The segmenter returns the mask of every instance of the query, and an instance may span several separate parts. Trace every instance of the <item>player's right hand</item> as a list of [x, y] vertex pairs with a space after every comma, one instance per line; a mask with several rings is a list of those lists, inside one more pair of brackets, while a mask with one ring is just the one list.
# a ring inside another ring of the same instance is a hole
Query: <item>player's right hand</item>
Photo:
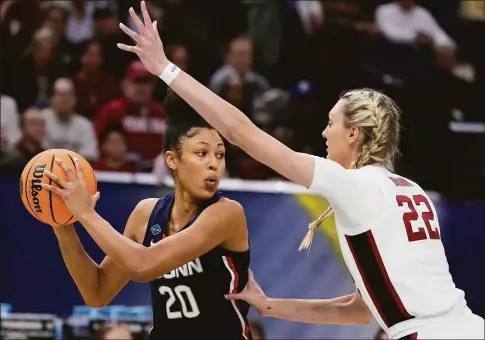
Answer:
[[133, 8], [130, 8], [129, 13], [137, 28], [138, 34], [133, 31], [122, 23], [119, 25], [122, 30], [136, 42], [136, 46], [131, 46], [119, 43], [116, 45], [121, 49], [130, 52], [136, 53], [140, 60], [148, 71], [157, 76], [160, 76], [165, 67], [168, 65], [168, 59], [165, 54], [162, 42], [157, 29], [157, 21], [152, 22], [147, 9], [145, 1], [141, 1], [141, 9], [144, 23], [142, 22], [135, 12]]
[[251, 270], [249, 270], [248, 277], [248, 282], [246, 286], [242, 292], [235, 294], [228, 294], [224, 297], [229, 300], [244, 300], [249, 304], [257, 308], [259, 313], [264, 316], [266, 308], [266, 303], [269, 298], [265, 294], [259, 284], [255, 281], [254, 276]]

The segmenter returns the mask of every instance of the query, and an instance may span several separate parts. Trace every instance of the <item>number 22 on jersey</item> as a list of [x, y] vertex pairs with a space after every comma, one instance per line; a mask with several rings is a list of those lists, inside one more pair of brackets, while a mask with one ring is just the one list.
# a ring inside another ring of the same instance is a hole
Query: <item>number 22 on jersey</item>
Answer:
[[[418, 194], [411, 197], [404, 195], [397, 195], [396, 199], [398, 206], [407, 206], [408, 211], [403, 214], [403, 220], [409, 242], [418, 241], [428, 239], [440, 239], [440, 233], [438, 228], [433, 229], [431, 223], [435, 218], [432, 208], [428, 200], [424, 195]], [[419, 214], [416, 209], [417, 206], [424, 206], [426, 210]], [[419, 223], [420, 221], [424, 222], [426, 229]]]

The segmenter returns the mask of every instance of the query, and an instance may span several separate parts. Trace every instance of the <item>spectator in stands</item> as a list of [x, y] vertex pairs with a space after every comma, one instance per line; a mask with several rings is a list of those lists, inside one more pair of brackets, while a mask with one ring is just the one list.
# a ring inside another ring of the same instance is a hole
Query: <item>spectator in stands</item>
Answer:
[[92, 123], [87, 119], [79, 114], [75, 113], [76, 99], [73, 82], [67, 78], [59, 78], [54, 85], [54, 93], [51, 99], [51, 107], [42, 110], [46, 121], [46, 135], [45, 144], [47, 148], [62, 148], [71, 150], [80, 154], [90, 161], [97, 161], [98, 153], [98, 147], [97, 140]]
[[255, 100], [266, 91], [270, 88], [268, 81], [261, 75], [252, 70], [253, 56], [253, 45], [251, 39], [244, 37], [239, 37], [232, 40], [229, 45], [225, 64], [214, 73], [209, 82], [209, 88], [215, 93], [227, 100], [251, 118], [253, 113]]
[[167, 55], [172, 62], [176, 65], [182, 70], [186, 72], [189, 70], [189, 57], [188, 52], [184, 45], [179, 44], [175, 44], [167, 47]]
[[126, 326], [120, 325], [116, 325], [112, 326], [106, 326], [101, 329], [99, 333], [99, 337], [97, 337], [101, 340], [132, 340], [133, 336], [130, 331]]
[[254, 320], [250, 320], [252, 321], [249, 321], [249, 325], [251, 332], [253, 340], [262, 340], [266, 339], [265, 332], [263, 325], [258, 321]]
[[400, 44], [408, 44], [420, 46], [427, 46], [434, 47], [439, 65], [448, 70], [451, 70], [455, 62], [455, 43], [439, 25], [429, 11], [418, 5], [412, 0], [400, 0], [379, 6], [376, 11], [376, 22], [379, 30], [389, 41]]
[[66, 69], [69, 69], [73, 60], [73, 46], [66, 36], [66, 25], [68, 17], [68, 11], [65, 7], [54, 2], [48, 4], [45, 10], [45, 17], [42, 23], [41, 27], [49, 27], [55, 34], [57, 43], [56, 45], [58, 60]]
[[156, 80], [145, 68], [141, 62], [137, 60], [130, 64], [126, 72], [122, 85], [122, 89], [124, 97], [114, 100], [106, 104], [101, 110], [95, 121], [96, 132], [99, 134], [110, 125], [122, 125], [127, 134], [128, 140], [128, 149], [133, 160], [137, 158], [142, 162], [142, 166], [148, 170], [152, 168], [154, 159], [159, 155], [163, 148], [163, 138], [166, 126], [165, 121], [165, 112], [162, 105], [153, 99], [153, 94], [156, 82]]
[[38, 108], [33, 107], [26, 110], [21, 117], [21, 126], [22, 136], [15, 146], [15, 150], [25, 159], [25, 164], [36, 155], [44, 150], [43, 145], [46, 130], [45, 127], [45, 117]]
[[104, 61], [103, 57], [101, 44], [97, 41], [92, 40], [85, 43], [82, 49], [81, 58], [81, 70], [75, 75], [73, 80], [75, 85], [77, 101], [76, 109], [78, 113], [90, 119], [94, 118], [99, 111], [101, 106], [118, 95], [118, 91], [119, 85], [115, 77], [101, 68]]
[[100, 152], [100, 156], [97, 162], [93, 166], [94, 170], [106, 171], [129, 172], [136, 172], [137, 168], [134, 163], [129, 161], [127, 153], [128, 146], [127, 145], [127, 136], [122, 126], [111, 125], [101, 132], [99, 138]]
[[107, 70], [107, 71], [121, 79], [130, 60], [134, 60], [135, 58], [129, 54], [123, 52], [117, 47], [117, 43], [131, 43], [130, 39], [118, 28], [118, 19], [115, 12], [108, 6], [102, 7], [101, 6], [95, 9], [94, 15], [95, 35], [95, 39], [99, 41], [102, 47], [104, 59], [110, 61], [102, 66]]
[[0, 100], [0, 113], [1, 131], [0, 135], [1, 141], [1, 148], [4, 150], [8, 150], [12, 149], [14, 145], [20, 137], [19, 119], [20, 119], [16, 103], [14, 99], [8, 96], [2, 94]]
[[72, 43], [80, 43], [89, 40], [93, 37], [94, 31], [94, 12], [96, 7], [96, 3], [92, 1], [78, 0], [73, 0], [72, 5], [72, 9], [67, 20], [66, 27], [66, 36], [68, 40]]
[[22, 111], [33, 104], [40, 107], [46, 107], [49, 103], [49, 98], [52, 93], [52, 87], [54, 82], [57, 78], [66, 74], [65, 69], [57, 61], [57, 39], [53, 30], [48, 27], [43, 27], [36, 32], [33, 38], [32, 53], [28, 53], [18, 64], [12, 65], [6, 70], [9, 74], [11, 94], [17, 101], [20, 110]]
[[45, 120], [43, 114], [36, 108], [30, 108], [25, 111], [21, 117], [21, 129], [22, 133], [20, 139], [15, 144], [13, 149], [6, 151], [2, 148], [2, 157], [1, 164], [2, 172], [5, 173], [20, 174], [27, 163], [36, 155], [44, 150], [42, 145], [45, 135]]

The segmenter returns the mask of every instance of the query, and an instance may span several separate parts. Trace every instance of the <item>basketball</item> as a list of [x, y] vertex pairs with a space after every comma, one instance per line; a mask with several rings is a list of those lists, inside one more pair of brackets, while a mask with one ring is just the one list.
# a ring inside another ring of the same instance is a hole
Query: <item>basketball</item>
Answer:
[[72, 169], [76, 176], [74, 161], [74, 157], [78, 159], [80, 165], [83, 170], [85, 182], [89, 193], [92, 195], [96, 193], [97, 189], [97, 181], [93, 170], [90, 164], [83, 157], [76, 153], [68, 150], [60, 149], [51, 149], [38, 154], [28, 162], [21, 175], [20, 182], [20, 196], [25, 207], [30, 214], [40, 221], [53, 226], [58, 226], [72, 223], [76, 221], [74, 217], [66, 207], [62, 198], [54, 193], [41, 187], [41, 183], [56, 185], [52, 180], [43, 174], [46, 169], [58, 176], [63, 180], [68, 181], [68, 177], [62, 168], [55, 162], [55, 158], [59, 158], [63, 160], [66, 166]]

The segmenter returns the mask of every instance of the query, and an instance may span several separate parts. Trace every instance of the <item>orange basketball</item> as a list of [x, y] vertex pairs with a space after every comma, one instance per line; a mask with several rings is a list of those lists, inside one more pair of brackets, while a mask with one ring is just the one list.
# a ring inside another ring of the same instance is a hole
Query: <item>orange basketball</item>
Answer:
[[63, 160], [67, 166], [71, 168], [76, 175], [74, 162], [73, 158], [77, 158], [82, 169], [83, 169], [84, 177], [88, 191], [91, 195], [95, 194], [97, 190], [97, 181], [93, 170], [89, 163], [80, 155], [72, 151], [61, 149], [52, 149], [42, 152], [31, 159], [22, 172], [20, 180], [20, 195], [24, 205], [31, 215], [32, 215], [40, 221], [53, 226], [58, 226], [72, 223], [76, 220], [66, 207], [62, 198], [56, 194], [42, 187], [41, 183], [56, 185], [51, 179], [43, 175], [43, 171], [46, 169], [68, 182], [68, 178], [63, 169], [55, 162], [55, 158], [59, 158]]

